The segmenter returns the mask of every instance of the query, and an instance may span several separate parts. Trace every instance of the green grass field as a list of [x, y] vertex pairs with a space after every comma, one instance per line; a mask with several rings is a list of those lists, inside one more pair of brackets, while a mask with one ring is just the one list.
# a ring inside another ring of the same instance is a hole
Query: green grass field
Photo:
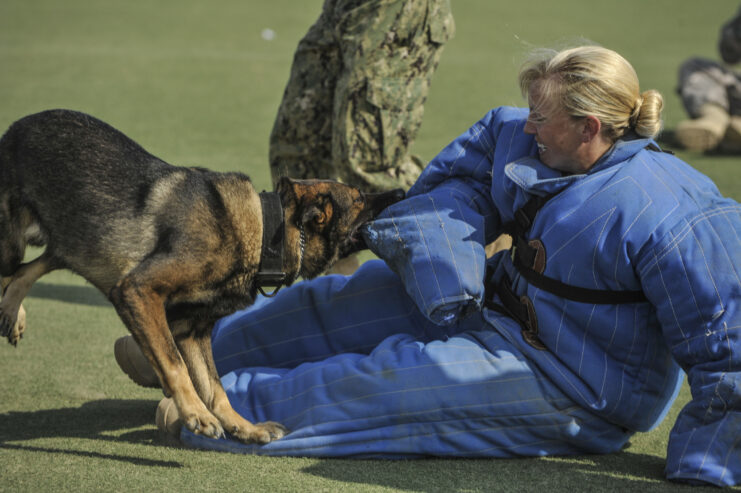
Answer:
[[[106, 299], [84, 280], [65, 272], [55, 272], [37, 282], [25, 303], [30, 328], [17, 348], [0, 346], [0, 491], [443, 491], [675, 491], [686, 488], [663, 480], [665, 448], [674, 417], [689, 395], [686, 387], [669, 417], [657, 430], [635, 436], [629, 448], [615, 455], [506, 460], [359, 461], [253, 457], [175, 448], [157, 434], [153, 416], [161, 393], [136, 387], [118, 369], [112, 353], [114, 339], [127, 332]], [[86, 111], [118, 127], [156, 155], [172, 163], [248, 172], [259, 189], [270, 187], [267, 160], [268, 137], [287, 77], [295, 45], [319, 13], [322, 0], [222, 0], [213, 2], [160, 0], [1, 0], [0, 5], [0, 130], [27, 113], [61, 107]], [[446, 48], [425, 111], [425, 120], [413, 150], [426, 160], [495, 105], [523, 105], [514, 80], [524, 53], [533, 46], [558, 46], [588, 39], [619, 51], [633, 63], [645, 88], [656, 88], [664, 94], [667, 135], [684, 115], [675, 90], [677, 67], [690, 55], [715, 56], [718, 27], [739, 5], [733, 0], [624, 0], [620, 2], [452, 0], [458, 33]], [[737, 157], [709, 156], [679, 152], [680, 156], [713, 178], [725, 194], [741, 200], [741, 160]], [[266, 42], [260, 34], [265, 27], [275, 30], [276, 38]]]

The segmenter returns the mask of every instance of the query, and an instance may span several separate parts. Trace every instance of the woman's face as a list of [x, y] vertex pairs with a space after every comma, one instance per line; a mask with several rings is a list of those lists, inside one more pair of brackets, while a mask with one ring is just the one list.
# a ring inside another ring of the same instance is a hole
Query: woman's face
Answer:
[[529, 96], [530, 114], [524, 128], [526, 134], [534, 135], [538, 146], [540, 161], [551, 168], [568, 173], [583, 173], [590, 166], [585, 166], [581, 153], [583, 141], [582, 131], [583, 127], [583, 119], [572, 117], [565, 113], [563, 109], [550, 109], [554, 106], [550, 102], [541, 100], [537, 82], [531, 89]]

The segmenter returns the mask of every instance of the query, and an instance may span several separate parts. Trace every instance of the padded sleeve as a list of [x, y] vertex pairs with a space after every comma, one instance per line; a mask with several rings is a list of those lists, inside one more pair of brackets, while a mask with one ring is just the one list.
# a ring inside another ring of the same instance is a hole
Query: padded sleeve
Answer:
[[371, 250], [386, 262], [400, 277], [408, 294], [412, 297], [423, 314], [435, 324], [451, 324], [480, 307], [484, 294], [485, 244], [495, 238], [500, 228], [500, 217], [491, 198], [491, 173], [496, 137], [496, 109], [446, 147], [428, 166], [408, 194], [406, 199], [390, 207], [364, 229], [365, 239]]
[[650, 258], [641, 268], [641, 277], [645, 292], [656, 308], [665, 338], [676, 360], [687, 374], [693, 398], [682, 410], [670, 434], [667, 456], [666, 474], [669, 479], [725, 485], [738, 484], [741, 480], [741, 353], [741, 206], [729, 201], [679, 224], [650, 254]]

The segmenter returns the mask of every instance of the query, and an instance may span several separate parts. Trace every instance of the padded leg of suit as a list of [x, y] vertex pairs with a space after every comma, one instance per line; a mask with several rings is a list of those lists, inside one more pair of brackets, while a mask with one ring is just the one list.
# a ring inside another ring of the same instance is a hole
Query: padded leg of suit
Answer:
[[212, 440], [184, 431], [180, 439], [194, 447], [245, 453], [295, 456], [408, 458], [426, 456], [463, 457], [497, 457], [615, 451], [621, 448], [630, 435], [576, 406], [479, 315], [471, 316], [453, 328], [432, 327], [410, 304], [394, 276], [382, 263], [367, 263], [351, 279], [329, 276], [288, 289], [285, 294], [221, 322], [214, 334], [214, 351], [225, 388], [234, 408], [251, 421], [277, 420], [292, 431], [288, 436], [264, 446], [246, 445], [228, 439]]

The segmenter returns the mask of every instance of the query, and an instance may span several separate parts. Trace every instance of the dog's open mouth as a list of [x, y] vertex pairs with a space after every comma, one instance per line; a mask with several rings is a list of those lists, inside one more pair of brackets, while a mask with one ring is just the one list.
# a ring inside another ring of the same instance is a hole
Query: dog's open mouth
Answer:
[[384, 209], [397, 202], [404, 199], [405, 193], [401, 188], [385, 192], [365, 195], [367, 208], [361, 216], [364, 220], [357, 225], [348, 236], [339, 249], [339, 257], [342, 258], [352, 254], [369, 248], [366, 242], [364, 232], [371, 221], [373, 221]]
[[354, 253], [364, 250], [368, 248], [364, 237], [362, 231], [367, 222], [365, 222], [357, 226], [351, 233], [345, 241], [340, 249], [340, 258], [345, 257]]

